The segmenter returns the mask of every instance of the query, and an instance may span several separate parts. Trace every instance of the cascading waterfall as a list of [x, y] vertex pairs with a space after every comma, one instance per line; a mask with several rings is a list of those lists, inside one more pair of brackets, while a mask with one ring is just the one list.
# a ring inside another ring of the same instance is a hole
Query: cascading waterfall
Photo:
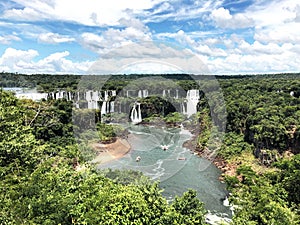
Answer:
[[[117, 96], [117, 91], [115, 90], [96, 91], [90, 90], [83, 92], [69, 92], [60, 90], [60, 91], [53, 92], [48, 94], [48, 98], [59, 99], [64, 98], [68, 100], [73, 100], [76, 108], [85, 107], [92, 109], [101, 109], [101, 114], [105, 114], [117, 111], [119, 113], [123, 112], [127, 113], [131, 109], [120, 104], [115, 105], [115, 101], [112, 101], [111, 97]], [[200, 94], [199, 90], [187, 90], [185, 99], [183, 98], [184, 102], [178, 104], [180, 112], [188, 116], [188, 117], [197, 112], [197, 104], [200, 98], [199, 94]], [[149, 93], [147, 89], [141, 89], [136, 91], [132, 90], [124, 90], [122, 97], [134, 97], [145, 98], [149, 96]], [[178, 99], [183, 97], [181, 93], [178, 89], [175, 90], [166, 89], [162, 90], [162, 97], [171, 97]], [[132, 121], [136, 121], [138, 122], [142, 121], [141, 117], [138, 103], [136, 103], [133, 108], [132, 113], [136, 113]], [[102, 98], [103, 103], [100, 108], [99, 101]]]
[[104, 91], [104, 101], [107, 101], [109, 96], [108, 95], [108, 91]]
[[148, 97], [148, 90], [139, 90], [138, 93], [138, 97], [140, 98], [144, 98]]
[[148, 90], [143, 90], [142, 94], [143, 92], [143, 96], [144, 98], [148, 97]]
[[197, 111], [197, 106], [199, 99], [199, 90], [188, 90], [186, 100], [187, 98], [187, 104], [186, 113], [188, 116], [192, 116], [191, 115], [196, 113]]
[[107, 107], [107, 103], [105, 100], [102, 104], [101, 111], [101, 115], [106, 114], [107, 113], [106, 109]]
[[130, 116], [132, 123], [136, 124], [142, 122], [142, 118], [141, 113], [140, 103], [134, 103], [133, 108], [131, 112], [131, 116]]
[[186, 108], [184, 102], [182, 102], [181, 105], [181, 113], [185, 115], [187, 114]]
[[110, 113], [113, 112], [114, 112], [114, 102], [112, 102], [114, 101], [110, 102]]

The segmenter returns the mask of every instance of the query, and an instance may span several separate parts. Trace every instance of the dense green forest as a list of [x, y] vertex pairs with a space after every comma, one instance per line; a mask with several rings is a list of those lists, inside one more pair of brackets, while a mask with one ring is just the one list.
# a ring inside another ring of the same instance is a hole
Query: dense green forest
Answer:
[[[158, 183], [154, 183], [138, 172], [106, 171], [95, 170], [92, 165], [86, 163], [88, 154], [81, 154], [80, 147], [84, 146], [85, 139], [76, 144], [72, 119], [72, 103], [62, 99], [37, 102], [16, 99], [11, 93], [0, 90], [0, 154], [1, 188], [0, 195], [1, 203], [0, 220], [1, 224], [205, 224], [204, 219], [205, 210], [202, 203], [198, 200], [194, 191], [190, 191], [168, 203], [162, 196]], [[234, 172], [223, 176], [230, 192], [230, 203], [235, 206], [232, 224], [299, 224], [300, 208], [300, 97], [300, 74], [284, 74], [237, 76], [217, 76], [215, 80], [208, 76], [192, 76], [182, 75], [155, 75], [165, 77], [159, 86], [150, 83], [144, 84], [153, 89], [162, 89], [168, 86], [170, 81], [186, 90], [197, 88], [203, 90], [196, 115], [188, 119], [170, 109], [162, 114], [156, 113], [146, 115], [145, 122], [161, 119], [168, 124], [181, 123], [192, 132], [198, 130], [198, 135], [194, 141], [196, 151], [203, 155], [211, 148], [218, 148], [217, 159], [221, 161]], [[67, 89], [76, 90], [80, 81], [80, 88], [93, 89], [97, 83], [90, 77], [85, 81], [81, 76], [65, 75], [26, 75], [2, 73], [0, 77], [0, 87], [36, 87], [38, 91], [45, 92]], [[133, 75], [123, 76], [101, 77], [105, 82], [102, 88], [119, 92], [133, 81], [147, 76]], [[99, 134], [105, 140], [114, 136], [114, 130], [104, 123], [98, 123], [98, 130], [107, 130]], [[219, 130], [225, 137], [219, 143], [209, 143], [209, 138], [215, 130]], [[144, 100], [147, 105], [167, 104], [164, 99], [149, 98]], [[77, 118], [83, 120], [89, 117], [91, 112], [86, 111]], [[220, 104], [220, 93], [225, 102], [225, 107]], [[99, 111], [96, 120], [101, 121]]]

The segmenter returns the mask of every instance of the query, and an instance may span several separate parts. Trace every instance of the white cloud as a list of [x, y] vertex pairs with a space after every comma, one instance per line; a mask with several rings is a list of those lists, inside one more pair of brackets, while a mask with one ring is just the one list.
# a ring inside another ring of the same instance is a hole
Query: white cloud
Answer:
[[135, 29], [137, 30], [146, 31], [144, 32], [148, 31], [148, 27], [145, 26], [144, 23], [143, 23], [139, 20], [133, 17], [129, 17], [131, 18], [121, 18], [119, 21], [120, 24], [126, 27], [130, 27]]
[[243, 40], [244, 41], [241, 41], [239, 46], [238, 47], [240, 51], [241, 52], [246, 55], [246, 54], [249, 55], [270, 54], [281, 54], [287, 50], [290, 50], [284, 48], [288, 46], [284, 46], [284, 47], [278, 45], [278, 44], [273, 43], [263, 44], [257, 41], [256, 41], [252, 44], [250, 44], [247, 42]]
[[293, 21], [300, 23], [300, 5], [297, 5], [295, 9], [296, 17], [295, 15], [295, 20]]
[[182, 30], [180, 30], [176, 33], [167, 33], [159, 35], [161, 37], [166, 36], [164, 37], [173, 38], [177, 41], [177, 44], [179, 44], [183, 47], [187, 47], [192, 49], [195, 53], [207, 56], [212, 56], [216, 57], [220, 56], [223, 57], [227, 55], [227, 54], [223, 49], [214, 47], [215, 44], [220, 43], [222, 41], [216, 38], [208, 38], [204, 40], [200, 41], [196, 41], [190, 36], [193, 36], [188, 34], [190, 33], [186, 33]]
[[177, 21], [198, 18], [204, 18], [206, 13], [209, 13], [216, 8], [220, 7], [221, 3], [223, 2], [218, 0], [214, 1], [194, 1], [194, 4], [185, 4], [181, 1], [175, 0], [170, 0], [168, 1], [164, 1], [165, 3], [160, 5], [157, 9], [152, 12], [148, 12], [143, 14], [142, 16], [144, 17], [144, 22], [159, 22], [167, 20], [172, 20], [170, 19]]
[[30, 49], [26, 51], [21, 50], [17, 50], [13, 48], [7, 48], [2, 56], [1, 55], [0, 62], [0, 68], [3, 68], [0, 70], [8, 70], [6, 69], [13, 70], [18, 70], [19, 69], [18, 64], [27, 63], [31, 63], [33, 59], [34, 58], [39, 55], [37, 51], [35, 50]]
[[31, 21], [42, 20], [47, 18], [46, 14], [44, 14], [31, 8], [26, 7], [23, 9], [11, 9], [4, 11], [3, 15], [2, 17], [6, 19], [18, 20], [25, 21]]
[[37, 0], [28, 1], [20, 0], [16, 0], [14, 1], [25, 7], [22, 9], [11, 9], [7, 10], [3, 13], [3, 17], [6, 18], [20, 20], [28, 20], [35, 21], [55, 18], [56, 20], [71, 21], [81, 24], [95, 26], [114, 25], [118, 25], [120, 19], [126, 17], [128, 8], [133, 12], [137, 13], [150, 8], [163, 0], [134, 0], [126, 1], [112, 0], [106, 1], [84, 0], [51, 0], [53, 1]]
[[225, 52], [223, 49], [219, 48], [212, 48], [207, 45], [203, 45], [201, 44], [196, 47], [195, 48], [195, 49], [198, 54], [206, 55], [212, 57], [223, 57], [227, 56], [226, 50]]
[[255, 21], [255, 30], [254, 39], [261, 42], [265, 43], [274, 42], [280, 44], [287, 43], [291, 43], [295, 44], [300, 43], [299, 32], [300, 34], [300, 26], [298, 22], [300, 21], [300, 7], [299, 2], [292, 0], [287, 0], [283, 1], [272, 1], [264, 2], [261, 4], [258, 3], [251, 5], [243, 15], [248, 17]]
[[35, 58], [40, 54], [35, 50], [30, 49], [26, 51], [11, 48], [7, 48], [3, 54], [0, 58], [0, 71], [15, 72], [31, 74], [41, 73], [62, 74], [66, 73], [75, 74], [85, 74], [93, 62], [88, 61], [77, 63], [71, 61], [66, 58], [69, 54], [67, 51], [54, 53], [41, 60], [35, 61]]
[[221, 8], [215, 9], [212, 11], [210, 16], [213, 21], [215, 21], [216, 25], [221, 28], [228, 28], [232, 29], [241, 28], [245, 28], [254, 26], [254, 21], [250, 18], [245, 15], [240, 13], [232, 15], [230, 13], [228, 9], [224, 9], [222, 6]]
[[[21, 0], [14, 0], [17, 4], [25, 7], [16, 9], [10, 8], [15, 4], [5, 7], [0, 24], [10, 35], [1, 35], [0, 44], [13, 44], [22, 37], [25, 46], [28, 39], [48, 44], [75, 42], [67, 47], [73, 48], [77, 40], [84, 47], [100, 54], [107, 67], [112, 66], [111, 71], [121, 65], [115, 63], [115, 59], [122, 58], [128, 63], [132, 63], [129, 59], [140, 57], [149, 59], [171, 59], [167, 62], [175, 62], [182, 58], [182, 52], [166, 47], [162, 48], [153, 44], [150, 40], [171, 40], [182, 48], [191, 48], [214, 73], [233, 73], [263, 71], [294, 71], [299, 70], [300, 48], [300, 4], [293, 0], [256, 1], [246, 10], [237, 14], [222, 7], [224, 1], [220, 0], [206, 1], [202, 0], [187, 4], [177, 0], [132, 0], [128, 1], [112, 0], [108, 1], [84, 0], [33, 0], [29, 1]], [[48, 73], [83, 73], [89, 68], [90, 62], [74, 63], [70, 58], [69, 52], [63, 50], [38, 60], [38, 52], [34, 50], [23, 51], [9, 48], [0, 57], [0, 69], [12, 71], [35, 73], [41, 72]], [[167, 33], [156, 33], [154, 25], [151, 30], [144, 23], [151, 21], [159, 22], [164, 20], [173, 21], [176, 27], [160, 27]], [[66, 25], [65, 33], [71, 35], [63, 35], [53, 25], [55, 21], [70, 21], [77, 24], [78, 30], [74, 30]], [[45, 45], [37, 45], [36, 49], [46, 52]], [[230, 33], [239, 28], [250, 28], [234, 33]], [[215, 22], [216, 28], [210, 29], [211, 21]], [[103, 27], [92, 29], [80, 25]], [[140, 63], [132, 69], [142, 68]], [[41, 20], [46, 21], [45, 23], [33, 23]], [[188, 32], [187, 26], [195, 30]], [[194, 24], [199, 23], [198, 30]], [[51, 21], [48, 27], [47, 20]], [[13, 20], [23, 21], [17, 23]], [[199, 21], [195, 22], [196, 17]]]
[[[259, 43], [254, 44], [250, 45], [251, 44], [241, 43], [240, 49], [236, 49], [233, 51], [228, 51], [228, 56], [209, 59], [205, 61], [212, 73], [219, 74], [251, 74], [255, 73], [296, 72], [300, 70], [300, 51], [296, 52], [293, 47], [295, 47], [300, 50], [300, 46], [291, 46], [289, 45], [277, 46], [274, 44], [263, 45]], [[271, 48], [273, 45], [275, 48], [273, 51]]]
[[298, 4], [300, 3], [294, 0], [285, 0], [283, 1], [269, 1], [261, 2], [264, 4], [254, 4], [250, 7], [247, 10], [244, 14], [248, 17], [253, 19], [255, 22], [256, 28], [261, 28], [271, 26], [276, 26], [285, 23], [285, 22], [294, 20], [296, 17], [296, 8]]
[[[105, 31], [100, 35], [97, 35], [93, 33], [83, 33], [81, 36], [81, 41], [82, 45], [89, 49], [102, 55], [110, 51], [115, 48], [129, 44], [135, 42], [151, 41], [151, 34], [146, 26], [136, 19], [124, 19], [120, 22], [129, 26], [123, 29], [115, 29], [111, 28]], [[133, 27], [128, 25], [133, 24]]]
[[[132, 43], [115, 49], [100, 59], [91, 67], [90, 72], [94, 74], [139, 73], [139, 72], [152, 73], [166, 73], [183, 71], [184, 72], [197, 74], [202, 73], [208, 73], [208, 70], [206, 66], [196, 55], [185, 49], [179, 49], [173, 46], [164, 43], [148, 42], [144, 42], [140, 43]], [[162, 70], [159, 72], [158, 67]], [[155, 68], [150, 68], [154, 66]]]
[[300, 23], [293, 22], [290, 22], [286, 23], [274, 26], [269, 26], [264, 28], [256, 29], [254, 37], [255, 39], [256, 40], [267, 43], [267, 42], [286, 43], [292, 43], [297, 44], [295, 43], [300, 43]]
[[39, 35], [38, 40], [41, 42], [47, 43], [54, 44], [58, 43], [71, 42], [75, 41], [75, 38], [73, 38], [66, 36], [55, 33], [48, 32], [50, 33], [43, 33]]
[[21, 41], [21, 40], [18, 36], [11, 34], [13, 35], [8, 35], [0, 36], [0, 42], [1, 44], [5, 44], [6, 45], [11, 44], [12, 41]]

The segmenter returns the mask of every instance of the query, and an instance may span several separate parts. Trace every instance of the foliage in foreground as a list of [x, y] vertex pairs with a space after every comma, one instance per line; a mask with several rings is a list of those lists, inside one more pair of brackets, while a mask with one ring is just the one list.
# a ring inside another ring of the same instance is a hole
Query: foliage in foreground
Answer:
[[272, 225], [290, 225], [297, 224], [299, 218], [295, 212], [294, 205], [288, 202], [288, 194], [282, 185], [278, 184], [279, 183], [272, 184], [272, 180], [266, 175], [258, 175], [248, 166], [242, 166], [238, 168], [237, 174], [241, 177], [241, 181], [238, 180], [232, 177], [227, 177], [227, 181], [230, 186], [230, 190], [232, 191], [232, 195], [230, 199], [232, 204], [235, 205], [235, 214], [233, 218], [233, 224], [254, 224], [261, 225], [259, 224]]
[[[40, 109], [36, 110], [35, 103], [31, 102], [22, 102], [9, 93], [0, 90], [0, 124], [1, 128], [0, 145], [0, 224], [121, 224], [204, 224], [204, 217], [205, 211], [202, 203], [197, 199], [195, 191], [190, 190], [181, 197], [177, 197], [172, 203], [168, 203], [162, 195], [157, 183], [153, 183], [139, 174], [115, 171], [111, 180], [108, 174], [100, 173], [87, 165], [82, 161], [78, 164], [79, 155], [78, 150], [72, 141], [66, 142], [64, 146], [57, 146], [64, 143], [64, 130], [69, 134], [69, 121], [65, 120], [64, 113], [59, 110], [65, 103], [60, 104], [40, 102]], [[46, 133], [42, 126], [43, 116], [50, 118], [44, 122], [53, 124]], [[52, 115], [58, 113], [58, 118]], [[47, 106], [51, 108], [52, 114]]]

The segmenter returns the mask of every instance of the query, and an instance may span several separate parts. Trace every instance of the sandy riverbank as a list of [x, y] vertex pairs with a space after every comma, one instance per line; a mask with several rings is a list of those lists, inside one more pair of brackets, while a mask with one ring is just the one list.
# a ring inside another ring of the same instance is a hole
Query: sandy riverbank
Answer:
[[130, 151], [131, 147], [129, 143], [126, 139], [117, 138], [115, 142], [107, 144], [97, 143], [92, 144], [93, 149], [97, 152], [97, 154], [96, 158], [92, 160], [92, 163], [101, 164], [102, 164], [121, 158], [126, 155]]

